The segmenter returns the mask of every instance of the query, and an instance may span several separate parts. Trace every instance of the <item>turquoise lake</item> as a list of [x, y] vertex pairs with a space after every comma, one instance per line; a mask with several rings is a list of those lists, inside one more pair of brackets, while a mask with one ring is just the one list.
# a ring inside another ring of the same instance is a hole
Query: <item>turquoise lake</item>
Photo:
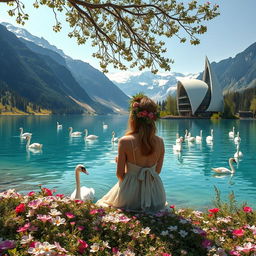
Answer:
[[[90, 175], [81, 174], [81, 185], [95, 188], [96, 194], [96, 200], [105, 194], [117, 181], [115, 174], [116, 170], [115, 157], [117, 153], [117, 143], [111, 144], [111, 134], [114, 129], [117, 137], [121, 137], [125, 133], [128, 116], [98, 116], [94, 117], [78, 116], [0, 116], [0, 191], [12, 188], [24, 193], [33, 190], [38, 190], [38, 183], [46, 187], [56, 189], [58, 193], [71, 194], [75, 187], [74, 167], [79, 163], [85, 165]], [[212, 206], [212, 201], [215, 196], [214, 185], [221, 191], [223, 199], [227, 199], [228, 194], [233, 190], [238, 202], [247, 202], [251, 207], [256, 207], [256, 121], [250, 120], [223, 120], [217, 121], [193, 119], [187, 120], [161, 120], [157, 121], [158, 135], [164, 138], [166, 151], [163, 168], [160, 175], [164, 184], [169, 204], [174, 204], [180, 207], [191, 207], [201, 209]], [[223, 166], [229, 168], [228, 159], [233, 156], [236, 151], [236, 146], [233, 140], [229, 139], [228, 132], [232, 130], [233, 125], [240, 134], [241, 140], [240, 149], [244, 156], [235, 166], [236, 170], [234, 175], [216, 175], [210, 168]], [[183, 142], [183, 150], [180, 155], [174, 154], [173, 149], [177, 132], [184, 136], [185, 129], [189, 130], [193, 136], [199, 135], [199, 130], [203, 129], [203, 139], [202, 144]], [[24, 132], [33, 132], [31, 143], [36, 142], [43, 144], [42, 152], [37, 153], [26, 151], [26, 141], [19, 137], [19, 127], [24, 127]], [[86, 127], [90, 134], [94, 134], [99, 136], [98, 140], [91, 142], [85, 141], [83, 137], [70, 139], [68, 129], [71, 125], [74, 131], [83, 131]], [[214, 129], [214, 141], [212, 145], [206, 143], [205, 137], [210, 134], [210, 129]], [[63, 130], [56, 130], [56, 121], [63, 125]], [[108, 129], [103, 130], [102, 122], [108, 125]]]

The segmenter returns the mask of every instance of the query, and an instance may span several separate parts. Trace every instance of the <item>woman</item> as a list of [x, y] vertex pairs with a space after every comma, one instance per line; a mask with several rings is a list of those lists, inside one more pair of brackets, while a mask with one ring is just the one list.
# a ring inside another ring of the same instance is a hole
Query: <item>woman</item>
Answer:
[[164, 144], [162, 138], [156, 136], [156, 129], [155, 122], [158, 117], [157, 106], [151, 99], [141, 94], [140, 94], [133, 97], [130, 103], [130, 114], [128, 122], [129, 128], [125, 135], [119, 141], [118, 147], [117, 168], [116, 174], [119, 181], [104, 197], [95, 204], [102, 206], [111, 206], [131, 211], [155, 212], [164, 208], [165, 207], [166, 199], [164, 188], [161, 180], [159, 176], [162, 167], [164, 156]]

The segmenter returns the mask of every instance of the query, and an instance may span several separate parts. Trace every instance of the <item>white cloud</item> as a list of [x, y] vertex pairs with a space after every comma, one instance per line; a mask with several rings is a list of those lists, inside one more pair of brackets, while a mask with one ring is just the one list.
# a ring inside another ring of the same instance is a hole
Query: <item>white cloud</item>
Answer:
[[139, 82], [139, 85], [144, 86], [149, 84], [145, 82]]
[[159, 79], [157, 80], [153, 80], [154, 85], [155, 84], [159, 84], [157, 85], [160, 86], [160, 87], [165, 85], [169, 80]]

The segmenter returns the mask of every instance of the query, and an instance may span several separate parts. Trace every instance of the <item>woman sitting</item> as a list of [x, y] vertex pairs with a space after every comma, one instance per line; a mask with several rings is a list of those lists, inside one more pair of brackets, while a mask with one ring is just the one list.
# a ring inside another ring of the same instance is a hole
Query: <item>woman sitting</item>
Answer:
[[149, 98], [140, 94], [133, 97], [130, 104], [130, 114], [128, 122], [128, 130], [124, 136], [119, 141], [118, 147], [117, 168], [116, 174], [119, 181], [108, 193], [95, 203], [100, 206], [110, 206], [130, 211], [145, 212], [155, 212], [164, 208], [166, 203], [166, 197], [164, 188], [161, 180], [159, 176], [162, 167], [164, 156], [164, 144], [162, 138], [156, 136], [156, 129], [155, 122], [159, 115], [157, 111], [157, 105]]

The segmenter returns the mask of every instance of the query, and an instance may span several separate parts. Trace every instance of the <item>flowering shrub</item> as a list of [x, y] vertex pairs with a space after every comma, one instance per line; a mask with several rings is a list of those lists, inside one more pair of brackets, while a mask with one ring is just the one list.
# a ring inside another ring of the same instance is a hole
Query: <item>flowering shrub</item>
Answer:
[[40, 192], [31, 192], [24, 196], [11, 189], [0, 194], [0, 256], [16, 256], [29, 255], [44, 256], [98, 255], [131, 256], [135, 255], [144, 256], [178, 256], [182, 255], [195, 256], [256, 255], [256, 247], [255, 243], [256, 229], [254, 225], [256, 218], [254, 211], [251, 207], [245, 205], [241, 208], [228, 213], [220, 208], [210, 209], [204, 212], [187, 209], [177, 209], [173, 204], [169, 209], [159, 212], [154, 215], [136, 214], [110, 208], [99, 208], [92, 203], [78, 200], [73, 200], [60, 194], [56, 194], [50, 189], [43, 188]]

